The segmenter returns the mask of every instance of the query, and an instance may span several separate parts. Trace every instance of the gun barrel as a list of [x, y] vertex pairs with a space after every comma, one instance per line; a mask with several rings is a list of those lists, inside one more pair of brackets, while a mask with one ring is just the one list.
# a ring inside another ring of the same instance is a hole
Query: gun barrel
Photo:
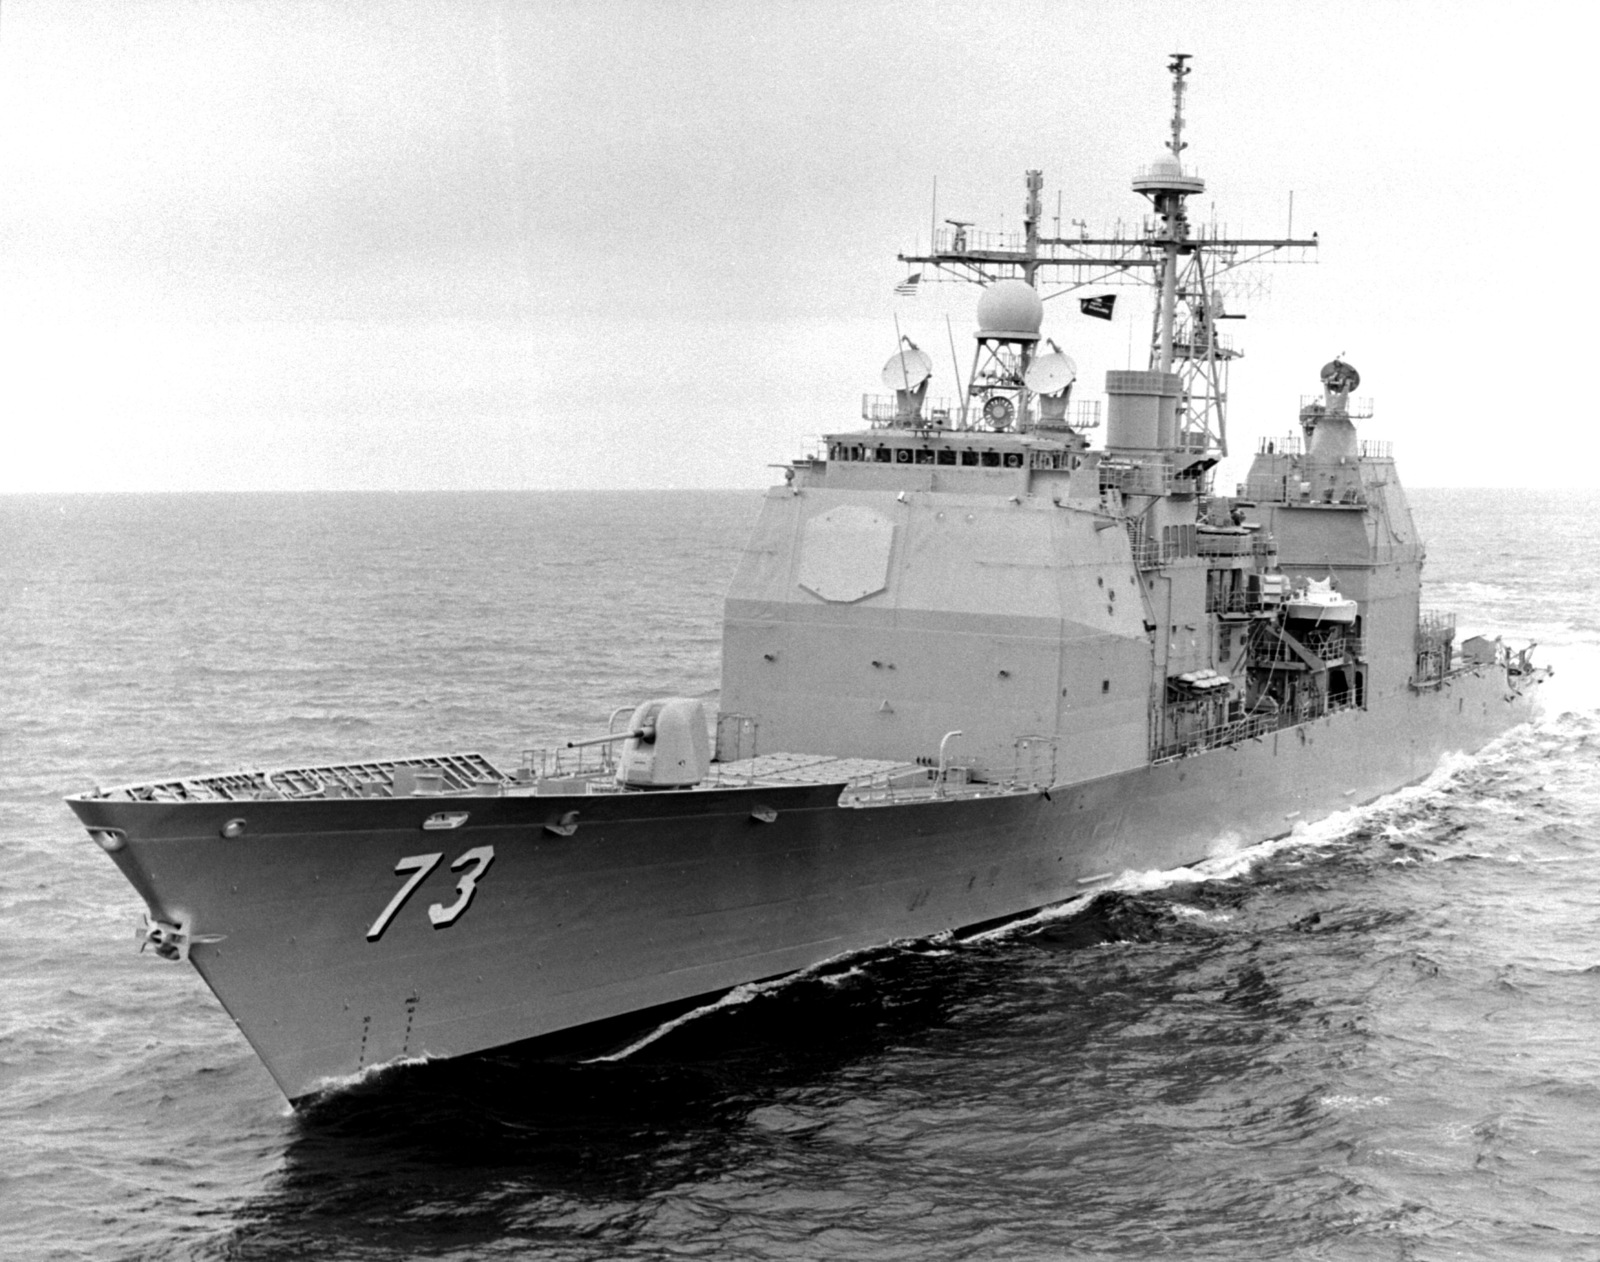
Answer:
[[565, 744], [565, 748], [577, 748], [588, 747], [617, 742], [635, 738], [650, 738], [653, 734], [653, 729], [643, 728], [598, 737], [580, 740], [568, 740]]

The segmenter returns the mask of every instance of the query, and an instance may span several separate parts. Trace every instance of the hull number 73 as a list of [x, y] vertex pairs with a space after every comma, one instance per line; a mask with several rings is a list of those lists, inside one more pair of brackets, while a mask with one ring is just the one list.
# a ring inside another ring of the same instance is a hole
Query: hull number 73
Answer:
[[[456, 884], [457, 898], [450, 904], [434, 903], [428, 907], [429, 920], [435, 928], [444, 928], [454, 923], [468, 908], [476, 892], [477, 884], [495, 857], [492, 845], [468, 849], [451, 863], [450, 870], [462, 873]], [[442, 860], [443, 854], [438, 852], [401, 858], [394, 869], [396, 875], [411, 874], [368, 929], [366, 936], [369, 943], [378, 941], [394, 918], [418, 887]]]

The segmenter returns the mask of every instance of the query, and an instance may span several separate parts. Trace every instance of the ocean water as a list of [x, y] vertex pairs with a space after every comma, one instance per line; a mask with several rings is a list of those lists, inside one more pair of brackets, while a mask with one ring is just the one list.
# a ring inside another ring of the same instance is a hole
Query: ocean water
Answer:
[[751, 493], [0, 497], [0, 1256], [23, 1258], [972, 1258], [1600, 1259], [1600, 566], [1590, 542], [1600, 493], [1413, 492], [1431, 556], [1425, 604], [1457, 610], [1463, 634], [1498, 627], [1556, 666], [1543, 718], [1416, 786], [1203, 871], [1129, 874], [1113, 892], [974, 941], [903, 944], [737, 998], [612, 1063], [557, 1066], [511, 1057], [395, 1069], [295, 1114], [194, 972], [134, 951], [139, 901], [61, 803], [64, 792], [168, 772], [472, 748], [513, 764], [523, 745], [600, 726], [611, 709], [651, 694], [715, 690], [720, 597], [759, 500]]

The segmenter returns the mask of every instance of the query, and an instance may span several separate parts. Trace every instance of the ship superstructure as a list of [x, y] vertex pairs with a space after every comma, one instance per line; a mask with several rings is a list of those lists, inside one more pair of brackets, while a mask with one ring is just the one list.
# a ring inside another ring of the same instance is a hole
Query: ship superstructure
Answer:
[[[1005, 780], [1048, 748], [1061, 777], [1095, 777], [1366, 699], [1366, 621], [1382, 623], [1385, 651], [1413, 637], [1421, 553], [1390, 461], [1354, 440], [1348, 378], [1333, 375], [1320, 409], [1328, 419], [1295, 471], [1319, 479], [1315, 504], [1275, 496], [1287, 476], [1255, 471], [1237, 502], [1212, 495], [1212, 469], [1226, 452], [1227, 370], [1237, 352], [1223, 333], [1219, 274], [1278, 251], [1309, 251], [1317, 240], [1233, 238], [1191, 228], [1186, 199], [1206, 186], [1182, 164], [1187, 57], [1174, 55], [1172, 126], [1164, 159], [1141, 169], [1131, 183], [1155, 214], [1134, 237], [1040, 237], [1042, 172], [1028, 171], [1022, 240], [993, 238], [957, 221], [928, 254], [901, 258], [981, 285], [972, 368], [958, 405], [929, 403], [930, 359], [906, 339], [881, 374], [893, 394], [863, 399], [864, 430], [828, 433], [824, 457], [795, 463], [788, 486], [772, 493], [729, 598], [724, 646], [724, 712], [741, 716], [760, 744], [787, 749], [841, 749], [859, 757], [922, 759], [957, 728], [960, 762], [975, 779]], [[1104, 283], [1105, 270], [1142, 276], [1154, 299], [1148, 368], [1107, 372], [1104, 447], [1089, 448], [1100, 405], [1071, 405], [1077, 365], [1041, 335], [1045, 307], [1037, 287], [1056, 274], [1065, 288]], [[1286, 615], [1290, 586], [1336, 575], [1357, 603], [1381, 602], [1383, 617], [1310, 632]], [[1406, 653], [1379, 676], [1379, 688], [1404, 687]], [[1374, 512], [1375, 546], [1362, 542]]]
[[[1186, 58], [1176, 55], [1169, 154], [1133, 181], [1155, 211], [1148, 232], [1100, 239], [1039, 237], [1040, 173], [1029, 171], [1026, 231], [1019, 244], [991, 240], [963, 222], [914, 263], [981, 283], [970, 373], [953, 402], [930, 398], [930, 357], [901, 337], [856, 425], [837, 428], [768, 495], [726, 600], [720, 712], [690, 698], [652, 698], [614, 710], [605, 732], [529, 753], [514, 770], [472, 753], [170, 778], [75, 796], [69, 803], [147, 903], [140, 943], [198, 968], [291, 1100], [401, 1058], [455, 1056], [559, 1033], [616, 1048], [618, 1024], [655, 1020], [728, 990], [884, 943], [1018, 916], [1098, 888], [1126, 870], [1183, 865], [1371, 798], [1428, 774], [1444, 751], [1475, 748], [1529, 714], [1540, 671], [1492, 639], [1455, 647], [1453, 621], [1418, 608], [1422, 550], [1387, 448], [1359, 437], [1356, 370], [1333, 358], [1289, 437], [1264, 441], [1236, 495], [1216, 494], [1213, 469], [1226, 450], [1227, 345], [1217, 276], [1245, 259], [1316, 242], [1231, 239], [1190, 228], [1185, 199], [1205, 187], [1181, 162]], [[1043, 278], [1092, 283], [1106, 267], [1143, 274], [1154, 299], [1149, 367], [1106, 373], [1104, 406], [1073, 399], [1077, 367], [1043, 332]]]

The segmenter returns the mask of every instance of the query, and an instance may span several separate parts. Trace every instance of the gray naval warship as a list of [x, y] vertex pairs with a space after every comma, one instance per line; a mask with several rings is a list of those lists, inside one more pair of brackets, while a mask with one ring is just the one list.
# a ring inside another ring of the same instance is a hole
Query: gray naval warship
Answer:
[[[194, 965], [292, 1102], [399, 1060], [453, 1057], [529, 1040], [607, 1032], [873, 946], [1005, 921], [1094, 892], [1130, 870], [1171, 869], [1274, 836], [1426, 777], [1448, 751], [1471, 751], [1530, 716], [1543, 670], [1496, 638], [1457, 639], [1453, 618], [1419, 607], [1423, 549], [1387, 445], [1358, 436], [1357, 372], [1337, 357], [1295, 412], [1289, 437], [1264, 442], [1234, 496], [1212, 488], [1226, 445], [1228, 271], [1252, 261], [1312, 250], [1316, 240], [1231, 238], [1188, 220], [1186, 199], [1206, 186], [1181, 160], [1186, 57], [1173, 55], [1171, 140], [1132, 183], [1149, 205], [1140, 227], [1103, 236], [1041, 236], [1040, 173], [1027, 172], [1024, 232], [1002, 237], [953, 220], [907, 261], [925, 276], [981, 285], [971, 370], [948, 401], [929, 398], [930, 358], [902, 337], [857, 425], [830, 434], [768, 493], [726, 598], [719, 709], [689, 697], [635, 699], [594, 735], [525, 754], [514, 769], [470, 753], [177, 777], [70, 797], [69, 805], [148, 905], [137, 937], [158, 956]], [[1126, 276], [1155, 296], [1148, 368], [1106, 372], [1104, 401], [1073, 401], [1076, 366], [1042, 335], [1043, 299]]]

